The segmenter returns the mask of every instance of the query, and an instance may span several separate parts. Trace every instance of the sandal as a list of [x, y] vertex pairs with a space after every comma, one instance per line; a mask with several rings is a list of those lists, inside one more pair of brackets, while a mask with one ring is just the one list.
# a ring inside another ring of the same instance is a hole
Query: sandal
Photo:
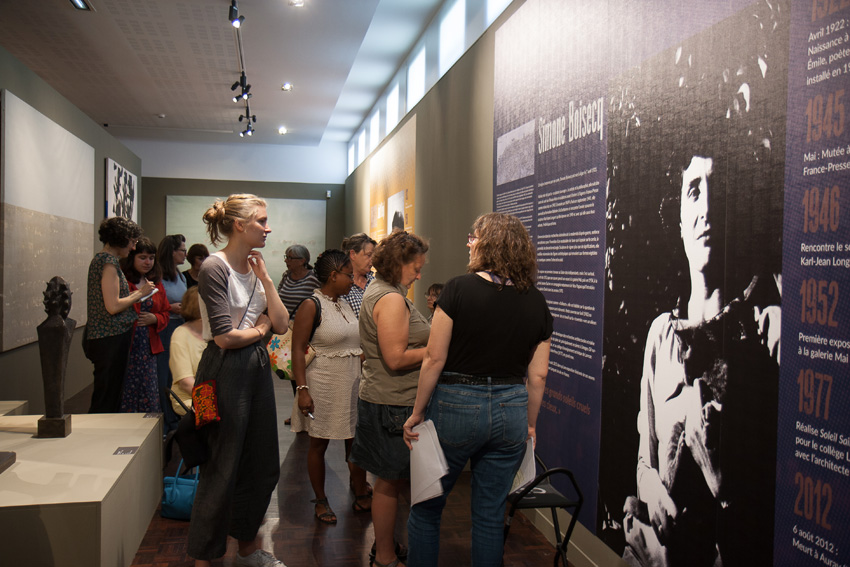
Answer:
[[[406, 561], [408, 556], [408, 549], [400, 543], [396, 542], [395, 548], [395, 552], [397, 557], [400, 561]], [[375, 560], [376, 556], [376, 544], [374, 541], [369, 554], [370, 565], [377, 564]]]
[[310, 502], [315, 503], [316, 507], [320, 506], [324, 506], [326, 511], [320, 514], [316, 511], [315, 514], [316, 519], [325, 524], [330, 525], [335, 525], [337, 522], [337, 518], [333, 510], [329, 505], [327, 497], [322, 499], [314, 499]]
[[[353, 503], [352, 504], [352, 508], [354, 512], [366, 512], [371, 511], [371, 501], [372, 495], [367, 493], [362, 495], [356, 495]], [[367, 507], [360, 503], [360, 501], [368, 499], [370, 502], [368, 507]]]
[[[373, 493], [373, 488], [371, 484], [367, 481], [365, 485], [366, 486], [366, 490], [365, 494], [371, 496]], [[353, 481], [350, 480], [350, 490], [356, 497], [356, 493]]]

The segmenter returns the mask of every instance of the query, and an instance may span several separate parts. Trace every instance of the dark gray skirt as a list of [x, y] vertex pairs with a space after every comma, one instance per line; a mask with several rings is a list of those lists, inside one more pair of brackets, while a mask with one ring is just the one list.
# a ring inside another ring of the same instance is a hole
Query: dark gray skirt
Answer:
[[350, 456], [351, 462], [383, 479], [389, 480], [410, 479], [410, 458], [409, 451], [403, 440], [403, 425], [412, 413], [412, 407], [377, 404], [359, 399], [358, 404], [358, 421]]

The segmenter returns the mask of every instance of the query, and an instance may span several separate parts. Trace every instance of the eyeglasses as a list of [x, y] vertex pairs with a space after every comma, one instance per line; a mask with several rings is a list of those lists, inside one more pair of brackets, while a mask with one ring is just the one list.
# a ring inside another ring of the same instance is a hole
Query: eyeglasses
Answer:
[[299, 257], [285, 256], [285, 261], [304, 259]]
[[177, 252], [181, 252], [185, 254], [186, 252], [187, 254], [187, 249], [185, 248], [180, 248], [175, 251]]
[[353, 283], [354, 278], [354, 274], [340, 271], [335, 272], [349, 277]]
[[474, 244], [479, 238], [479, 237], [471, 233], [469, 233], [468, 236], [468, 243], [470, 244]]

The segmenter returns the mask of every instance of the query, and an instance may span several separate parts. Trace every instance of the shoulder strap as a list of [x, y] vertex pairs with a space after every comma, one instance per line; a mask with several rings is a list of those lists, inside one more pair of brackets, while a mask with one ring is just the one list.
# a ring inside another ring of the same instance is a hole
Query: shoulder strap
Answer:
[[317, 328], [321, 322], [321, 316], [322, 310], [321, 303], [315, 295], [310, 295], [309, 299], [313, 300], [316, 307], [316, 311], [313, 322], [311, 333], [308, 342], [312, 341], [314, 335]]

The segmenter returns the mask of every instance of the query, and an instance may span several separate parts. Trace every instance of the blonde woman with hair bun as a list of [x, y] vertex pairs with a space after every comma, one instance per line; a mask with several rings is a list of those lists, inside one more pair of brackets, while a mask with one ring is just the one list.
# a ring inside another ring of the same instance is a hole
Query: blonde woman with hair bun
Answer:
[[284, 333], [288, 328], [289, 316], [278, 295], [259, 248], [263, 248], [270, 231], [265, 201], [253, 195], [237, 194], [215, 203], [203, 216], [212, 245], [226, 240], [224, 248], [210, 256], [201, 266], [198, 289], [204, 339], [209, 342], [198, 367], [199, 380], [214, 380], [220, 420], [205, 425], [210, 453], [209, 459], [202, 467], [190, 525], [188, 552], [197, 567], [209, 567], [211, 561], [225, 554], [227, 535], [233, 536], [238, 542], [235, 565], [251, 567], [285, 567], [283, 563], [258, 545], [257, 534], [280, 474], [276, 410], [271, 371], [264, 338], [269, 332]]

